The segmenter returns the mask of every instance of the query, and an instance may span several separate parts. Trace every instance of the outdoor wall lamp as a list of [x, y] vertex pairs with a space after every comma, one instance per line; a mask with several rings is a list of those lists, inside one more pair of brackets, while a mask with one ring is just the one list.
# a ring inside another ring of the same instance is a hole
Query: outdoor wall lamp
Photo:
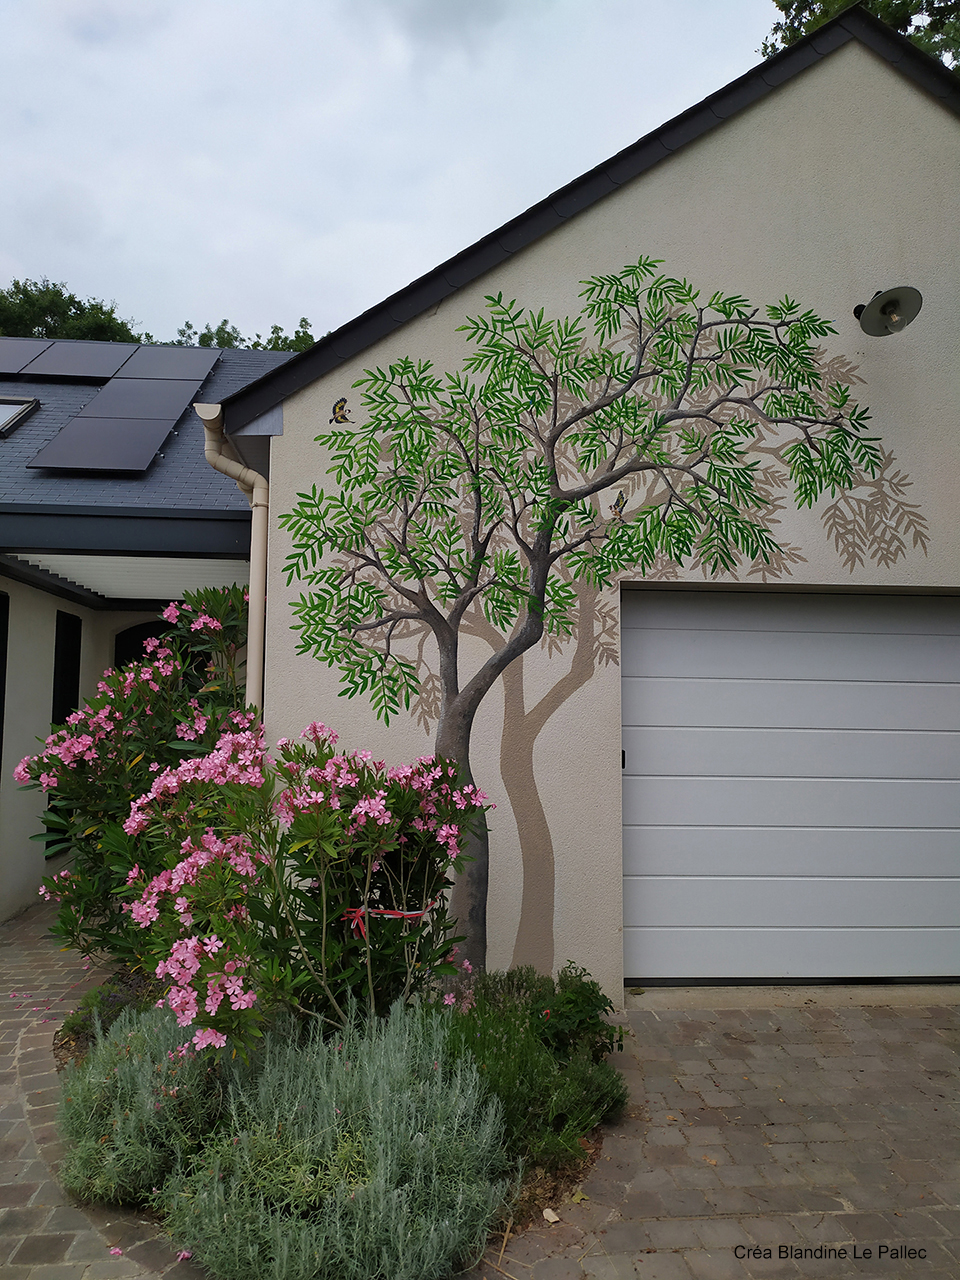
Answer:
[[868, 304], [860, 304], [854, 308], [853, 314], [859, 320], [861, 329], [870, 336], [886, 336], [900, 331], [915, 319], [922, 306], [922, 295], [914, 288], [905, 286], [876, 293]]

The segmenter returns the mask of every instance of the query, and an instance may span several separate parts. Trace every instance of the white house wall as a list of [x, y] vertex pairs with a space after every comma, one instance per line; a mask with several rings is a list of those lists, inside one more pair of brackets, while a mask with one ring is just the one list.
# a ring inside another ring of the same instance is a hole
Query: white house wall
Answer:
[[[799, 546], [802, 556], [780, 588], [958, 590], [956, 477], [960, 468], [960, 260], [957, 211], [960, 121], [859, 44], [853, 41], [570, 222], [285, 402], [283, 436], [273, 439], [266, 702], [269, 734], [291, 736], [315, 717], [337, 728], [348, 748], [368, 747], [393, 762], [430, 751], [430, 735], [405, 716], [388, 729], [378, 723], [364, 699], [339, 699], [338, 673], [296, 653], [289, 605], [299, 592], [283, 583], [282, 568], [290, 543], [275, 521], [311, 483], [330, 484], [314, 436], [326, 429], [334, 400], [346, 395], [352, 418], [361, 416], [359, 394], [350, 388], [363, 370], [405, 356], [430, 358], [438, 369], [458, 367], [466, 348], [455, 327], [482, 310], [484, 294], [499, 292], [556, 315], [577, 311], [579, 281], [649, 254], [665, 259], [664, 271], [689, 278], [707, 296], [716, 288], [742, 293], [761, 305], [789, 294], [837, 324], [827, 352], [853, 362], [876, 429], [912, 482], [906, 496], [921, 504], [930, 532], [929, 554], [913, 551], [889, 568], [869, 562], [848, 572], [821, 527], [820, 511], [786, 514], [777, 536]], [[552, 963], [574, 958], [616, 993], [621, 982], [620, 672], [611, 661], [559, 709], [540, 736], [535, 753], [537, 786], [550, 826], [557, 870]], [[502, 696], [495, 690], [480, 712], [474, 739], [474, 774], [498, 805], [491, 824], [490, 964], [505, 966], [513, 959], [523, 886], [517, 832], [501, 773]], [[925, 300], [919, 319], [902, 334], [881, 340], [864, 337], [851, 311], [879, 290], [902, 284], [919, 288]], [[526, 655], [524, 696], [527, 707], [563, 673], [568, 659], [541, 651]], [[677, 580], [704, 584], [703, 575], [687, 568]], [[611, 591], [602, 603], [616, 610], [618, 595]]]

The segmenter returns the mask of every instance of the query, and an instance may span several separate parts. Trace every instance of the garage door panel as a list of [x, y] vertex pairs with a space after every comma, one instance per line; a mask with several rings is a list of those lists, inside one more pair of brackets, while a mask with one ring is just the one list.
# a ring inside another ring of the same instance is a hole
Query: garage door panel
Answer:
[[653, 929], [626, 928], [624, 932], [625, 974], [628, 980], [677, 979], [695, 981], [704, 977], [717, 976], [749, 980], [775, 977], [787, 980], [817, 979], [896, 978], [917, 973], [917, 957], [922, 957], [921, 975], [948, 976], [957, 973], [957, 930], [904, 928], [892, 929], [769, 929], [753, 930], [709, 928]]
[[702, 629], [643, 632], [623, 636], [623, 676], [671, 677], [696, 676], [704, 679], [750, 678], [754, 679], [928, 682], [949, 679], [955, 674], [957, 638], [947, 635], [869, 635], [859, 633], [797, 634], [786, 644], [781, 634], [741, 631], [709, 633]]
[[624, 776], [623, 783], [623, 821], [627, 825], [679, 823], [701, 826], [740, 827], [746, 822], [762, 826], [899, 827], [956, 827], [960, 818], [960, 786], [959, 782], [844, 779], [740, 778], [648, 778]]
[[622, 692], [623, 725], [663, 726], [854, 729], [955, 730], [960, 726], [960, 685], [953, 683], [816, 681], [731, 679], [624, 677]]
[[[811, 631], [860, 632], [876, 634], [926, 635], [938, 632], [960, 636], [960, 597], [916, 596], [912, 597], [856, 596], [855, 609], [850, 608], [852, 597], [845, 594], [807, 593], [788, 594], [768, 591], [764, 592], [711, 592], [709, 623], [711, 632], [754, 630], [793, 634]], [[704, 592], [670, 592], [624, 588], [624, 630], [704, 629]]]
[[881, 877], [888, 876], [939, 877], [960, 876], [960, 844], [956, 830], [880, 829], [760, 827], [726, 828], [721, 839], [713, 826], [691, 827], [674, 825], [660, 826], [625, 826], [623, 836], [624, 876], [728, 874], [732, 876], [785, 875]]
[[870, 901], [869, 925], [876, 928], [896, 928], [906, 919], [915, 927], [955, 929], [957, 946], [960, 950], [960, 880], [898, 878], [892, 879], [788, 877], [722, 877], [624, 877], [624, 913], [634, 927], [737, 928], [799, 928], [814, 920], [823, 928], [847, 927], [862, 915], [864, 901]]
[[622, 744], [626, 754], [626, 767], [631, 774], [700, 776], [712, 773], [731, 775], [832, 778], [842, 776], [865, 778], [960, 779], [960, 733], [895, 732], [728, 728], [623, 728]]

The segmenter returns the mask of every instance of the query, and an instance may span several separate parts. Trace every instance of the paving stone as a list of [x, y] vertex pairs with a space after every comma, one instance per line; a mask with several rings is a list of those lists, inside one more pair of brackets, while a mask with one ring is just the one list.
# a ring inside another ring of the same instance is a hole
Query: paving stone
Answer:
[[88, 1223], [86, 1230], [79, 1232], [66, 1254], [66, 1260], [70, 1262], [97, 1263], [109, 1257], [109, 1245], [99, 1233], [92, 1230]]
[[744, 1275], [744, 1263], [735, 1257], [732, 1250], [720, 1249], [713, 1250], [703, 1249], [686, 1249], [682, 1256], [696, 1280], [741, 1280]]
[[637, 1252], [652, 1245], [657, 1246], [662, 1242], [654, 1238], [651, 1228], [659, 1229], [665, 1220], [651, 1219], [640, 1221], [630, 1219], [611, 1223], [598, 1229], [597, 1240], [600, 1247], [606, 1252], [612, 1254], [627, 1252]]
[[30, 1233], [39, 1231], [46, 1223], [51, 1213], [51, 1208], [44, 1206], [12, 1208], [0, 1212], [0, 1232], [11, 1235], [26, 1235]]
[[752, 1246], [755, 1242], [739, 1222], [731, 1219], [717, 1218], [698, 1221], [696, 1227], [698, 1233], [705, 1246], [709, 1249], [720, 1248], [733, 1248], [738, 1245]]
[[638, 1280], [691, 1280], [692, 1274], [682, 1255], [675, 1253], [644, 1253], [638, 1255], [634, 1262], [635, 1270]]
[[9, 1259], [12, 1254], [22, 1241], [22, 1236], [4, 1234], [0, 1233], [0, 1267], [2, 1267]]
[[35, 1265], [43, 1263], [58, 1263], [64, 1260], [67, 1250], [74, 1241], [74, 1235], [69, 1233], [59, 1233], [55, 1234], [35, 1234], [26, 1238], [10, 1259], [14, 1265]]
[[547, 1258], [534, 1265], [530, 1273], [532, 1280], [582, 1280], [583, 1272], [580, 1262], [576, 1260], [563, 1258]]
[[632, 1257], [625, 1255], [619, 1255], [611, 1256], [604, 1254], [596, 1256], [591, 1256], [584, 1258], [581, 1264], [581, 1274], [593, 1280], [636, 1280], [637, 1274]]
[[92, 1280], [89, 1274], [89, 1268], [87, 1263], [78, 1264], [60, 1263], [62, 1264], [38, 1265], [29, 1269], [29, 1280], [85, 1280]]
[[0, 1208], [25, 1206], [35, 1194], [39, 1187], [39, 1183], [13, 1183], [15, 1184], [0, 1185]]
[[195, 1264], [189, 1261], [184, 1261], [177, 1264], [164, 1274], [164, 1280], [208, 1280], [207, 1273]]
[[747, 1216], [739, 1218], [739, 1223], [756, 1245], [775, 1249], [781, 1245], [803, 1245], [804, 1239], [792, 1224], [788, 1218], [778, 1215], [753, 1217]]
[[96, 1280], [124, 1280], [128, 1277], [142, 1276], [151, 1274], [138, 1264], [125, 1257], [112, 1257], [108, 1256], [105, 1260], [96, 1264]]
[[696, 1229], [696, 1219], [663, 1219], [644, 1223], [645, 1229], [652, 1243], [659, 1249], [684, 1249], [700, 1246], [702, 1240]]
[[615, 1211], [613, 1207], [596, 1200], [590, 1199], [577, 1204], [564, 1205], [563, 1210], [564, 1220], [586, 1231], [592, 1231], [610, 1220]]
[[723, 1185], [733, 1187], [751, 1187], [768, 1185], [766, 1179], [757, 1166], [731, 1164], [717, 1167], [717, 1175]]
[[657, 1191], [647, 1190], [629, 1191], [620, 1206], [620, 1213], [623, 1218], [640, 1219], [661, 1217], [666, 1215], [666, 1207], [663, 1199]]

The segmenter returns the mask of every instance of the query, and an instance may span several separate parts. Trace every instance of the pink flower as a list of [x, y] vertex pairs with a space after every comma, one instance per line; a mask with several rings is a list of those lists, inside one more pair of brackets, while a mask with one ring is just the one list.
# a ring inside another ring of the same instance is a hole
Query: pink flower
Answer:
[[167, 621], [174, 624], [178, 621], [180, 614], [180, 610], [175, 602], [171, 602], [163, 611], [161, 616]]
[[143, 929], [159, 918], [159, 912], [156, 906], [151, 903], [137, 902], [131, 905], [131, 914], [136, 923]]
[[114, 1247], [109, 1250], [110, 1256], [123, 1256], [123, 1250], [117, 1247]]
[[187, 1250], [181, 1250], [176, 1257], [176, 1261], [179, 1262], [191, 1259], [193, 1255], [191, 1251]]
[[447, 993], [444, 997], [443, 1002], [445, 1006], [451, 1006], [455, 1004], [456, 998], [454, 993]]
[[173, 987], [167, 996], [167, 1005], [176, 1013], [178, 1026], [188, 1026], [194, 1021], [197, 1013], [197, 999], [196, 992], [190, 987]]
[[226, 1036], [217, 1032], [211, 1028], [205, 1028], [197, 1032], [193, 1039], [194, 1046], [199, 1050], [209, 1046], [220, 1048], [224, 1047], [227, 1043]]
[[200, 614], [191, 625], [190, 630], [193, 631], [205, 630], [217, 632], [222, 631], [222, 623], [206, 614]]

